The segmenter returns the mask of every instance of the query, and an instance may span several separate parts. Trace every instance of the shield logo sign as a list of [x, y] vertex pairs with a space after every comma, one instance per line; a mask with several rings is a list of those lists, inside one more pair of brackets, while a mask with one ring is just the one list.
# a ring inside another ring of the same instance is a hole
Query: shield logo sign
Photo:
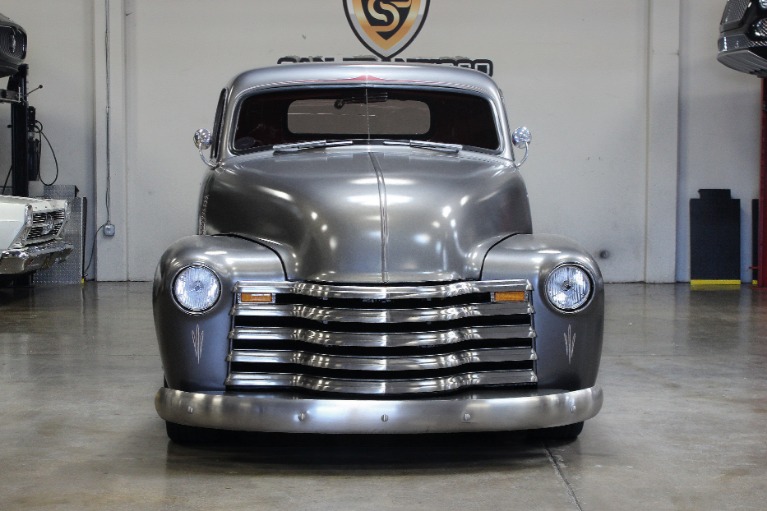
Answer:
[[414, 40], [421, 28], [426, 18], [430, 0], [343, 0], [347, 18], [358, 39], [372, 52], [382, 58], [390, 58], [400, 53]]

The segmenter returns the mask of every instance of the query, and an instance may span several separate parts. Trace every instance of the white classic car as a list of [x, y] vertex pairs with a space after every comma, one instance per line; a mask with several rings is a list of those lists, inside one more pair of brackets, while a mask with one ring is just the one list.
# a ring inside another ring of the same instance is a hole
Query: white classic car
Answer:
[[65, 260], [74, 247], [62, 239], [63, 230], [69, 216], [69, 207], [66, 200], [41, 199], [22, 197], [0, 196], [0, 275], [16, 275], [47, 268], [56, 262]]

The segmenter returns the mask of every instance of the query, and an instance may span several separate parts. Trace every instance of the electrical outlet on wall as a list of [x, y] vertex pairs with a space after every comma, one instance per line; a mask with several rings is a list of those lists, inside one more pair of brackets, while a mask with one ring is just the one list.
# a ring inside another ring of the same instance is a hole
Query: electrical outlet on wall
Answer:
[[116, 230], [115, 225], [110, 223], [108, 223], [104, 225], [104, 230], [103, 228], [104, 235], [108, 237], [112, 237], [115, 236]]

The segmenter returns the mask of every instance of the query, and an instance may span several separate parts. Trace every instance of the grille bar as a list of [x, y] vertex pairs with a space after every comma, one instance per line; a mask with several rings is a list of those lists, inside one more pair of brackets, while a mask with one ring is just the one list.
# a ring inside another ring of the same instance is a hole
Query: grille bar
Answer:
[[234, 290], [237, 295], [241, 293], [273, 293], [299, 295], [322, 299], [352, 299], [385, 300], [417, 299], [422, 300], [445, 298], [473, 294], [495, 292], [522, 291], [529, 291], [533, 288], [527, 280], [510, 280], [508, 281], [484, 281], [478, 282], [472, 281], [430, 285], [394, 286], [357, 286], [333, 285], [299, 282], [239, 282]]
[[486, 386], [532, 384], [538, 380], [533, 370], [517, 370], [471, 372], [443, 377], [416, 379], [397, 379], [393, 380], [375, 379], [332, 378], [300, 374], [283, 374], [231, 373], [226, 383], [231, 386], [282, 388], [298, 388], [314, 391], [359, 394], [389, 395], [447, 392], [475, 386]]
[[413, 309], [365, 309], [335, 308], [301, 305], [252, 305], [240, 304], [235, 306], [233, 316], [243, 316], [281, 318], [295, 318], [321, 322], [356, 323], [424, 323], [456, 320], [475, 317], [497, 316], [521, 314], [530, 314], [532, 310], [528, 303], [502, 304], [469, 304], [462, 306], [456, 306]]
[[426, 332], [403, 332], [381, 333], [359, 332], [349, 333], [285, 327], [245, 327], [233, 329], [230, 337], [237, 341], [253, 341], [274, 340], [297, 341], [324, 346], [385, 347], [396, 348], [403, 347], [457, 344], [466, 341], [477, 341], [497, 339], [517, 338], [530, 339], [536, 336], [530, 325], [512, 325], [510, 326], [478, 326]]
[[391, 356], [387, 357], [335, 355], [319, 355], [315, 353], [301, 351], [259, 350], [235, 350], [229, 357], [229, 362], [238, 363], [279, 364], [295, 364], [308, 367], [336, 370], [371, 371], [400, 371], [433, 370], [453, 368], [468, 364], [528, 361], [536, 359], [535, 351], [529, 347], [510, 347], [508, 348], [474, 349], [457, 351], [447, 354], [424, 356]]

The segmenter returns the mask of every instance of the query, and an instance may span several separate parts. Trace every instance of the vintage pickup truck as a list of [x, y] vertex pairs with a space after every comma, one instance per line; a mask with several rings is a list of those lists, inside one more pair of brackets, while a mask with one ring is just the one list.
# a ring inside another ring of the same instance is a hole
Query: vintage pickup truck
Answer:
[[198, 130], [194, 139], [209, 169], [200, 193], [198, 234], [181, 239], [166, 250], [157, 269], [153, 293], [154, 315], [165, 380], [154, 401], [172, 441], [194, 441], [210, 429], [267, 432], [370, 434], [540, 430], [554, 437], [575, 438], [602, 406], [602, 390], [596, 383], [603, 338], [603, 281], [595, 260], [576, 244], [561, 236], [533, 234], [528, 195], [518, 168], [526, 159], [531, 136], [526, 128], [510, 132], [500, 90], [488, 75], [455, 67], [383, 64], [296, 64], [247, 71], [234, 78], [221, 92], [212, 131]]

